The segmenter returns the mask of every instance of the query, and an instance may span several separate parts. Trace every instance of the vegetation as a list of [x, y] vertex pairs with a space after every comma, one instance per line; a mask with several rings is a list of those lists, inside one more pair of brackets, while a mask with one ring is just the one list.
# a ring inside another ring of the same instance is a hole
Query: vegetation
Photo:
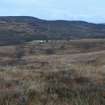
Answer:
[[45, 41], [52, 40], [65, 40], [78, 39], [89, 38], [87, 39], [95, 38], [99, 39], [100, 38], [105, 38], [105, 25], [103, 24], [96, 24], [80, 21], [49, 21], [38, 19], [33, 17], [21, 16], [17, 16], [11, 17], [12, 16], [8, 17], [0, 17], [0, 45], [16, 44], [21, 43], [22, 43], [34, 40], [47, 40]]
[[[63, 41], [65, 40], [59, 41], [50, 41], [43, 43], [37, 42], [33, 42], [16, 45], [0, 46], [0, 105], [105, 105], [105, 70], [104, 72], [105, 66], [105, 53], [104, 49], [105, 41], [104, 39], [90, 39], [92, 40], [84, 39], [86, 40]], [[87, 48], [83, 47], [86, 45]]]

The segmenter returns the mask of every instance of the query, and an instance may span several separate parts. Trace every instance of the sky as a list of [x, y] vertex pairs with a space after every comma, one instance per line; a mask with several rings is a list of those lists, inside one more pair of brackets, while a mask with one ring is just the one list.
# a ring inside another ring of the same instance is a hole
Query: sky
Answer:
[[90, 22], [99, 23], [105, 23], [105, 0], [0, 0], [0, 16], [32, 16], [43, 19], [50, 20], [81, 20]]

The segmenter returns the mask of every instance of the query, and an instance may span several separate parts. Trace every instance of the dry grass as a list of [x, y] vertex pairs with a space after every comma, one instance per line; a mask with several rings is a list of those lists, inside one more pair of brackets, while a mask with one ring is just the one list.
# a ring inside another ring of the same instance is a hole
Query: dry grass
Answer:
[[[92, 41], [74, 41], [64, 43], [64, 42], [58, 43], [55, 47], [51, 43], [51, 42], [47, 44], [37, 44], [35, 45], [34, 43], [30, 44], [23, 45], [22, 44], [21, 49], [23, 48], [24, 53], [21, 57], [17, 58], [16, 53], [15, 54], [17, 48], [16, 46], [11, 46], [10, 48], [12, 47], [13, 51], [13, 53], [11, 49], [12, 57], [10, 54], [6, 56], [0, 57], [1, 61], [0, 62], [0, 105], [105, 105], [105, 70], [104, 72], [105, 66], [105, 57], [104, 44], [103, 46], [104, 41], [100, 40], [96, 40]], [[90, 47], [88, 51], [82, 47], [81, 48], [81, 44], [77, 47], [77, 42], [80, 43], [85, 43], [85, 44], [89, 43], [93, 43], [93, 47]], [[53, 49], [55, 53], [46, 54], [46, 49], [49, 49], [47, 48]], [[1, 49], [5, 51], [7, 46], [3, 46], [6, 48], [0, 48]], [[94, 43], [97, 43], [97, 45], [94, 46]], [[101, 51], [97, 50], [101, 49]], [[29, 50], [31, 49], [32, 51]]]

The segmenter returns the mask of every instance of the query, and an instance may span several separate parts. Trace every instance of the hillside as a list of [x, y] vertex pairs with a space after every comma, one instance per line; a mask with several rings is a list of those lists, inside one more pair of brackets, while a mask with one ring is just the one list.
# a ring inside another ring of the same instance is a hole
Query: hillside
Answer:
[[80, 21], [65, 21], [61, 20], [51, 21], [42, 20], [37, 18], [25, 16], [10, 16], [8, 17], [0, 17], [0, 44], [14, 44], [34, 40], [39, 39], [43, 40], [44, 39], [73, 39], [90, 38], [105, 38], [105, 25], [103, 24], [96, 24]]

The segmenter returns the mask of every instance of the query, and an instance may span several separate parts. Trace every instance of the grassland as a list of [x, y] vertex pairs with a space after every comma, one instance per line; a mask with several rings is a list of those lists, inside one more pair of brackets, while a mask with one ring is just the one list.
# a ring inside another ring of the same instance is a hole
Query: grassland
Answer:
[[0, 105], [105, 105], [105, 40], [103, 39], [93, 39], [89, 40], [85, 39], [84, 40], [58, 41], [50, 41], [46, 43], [31, 42], [20, 45], [8, 46], [0, 46]]

